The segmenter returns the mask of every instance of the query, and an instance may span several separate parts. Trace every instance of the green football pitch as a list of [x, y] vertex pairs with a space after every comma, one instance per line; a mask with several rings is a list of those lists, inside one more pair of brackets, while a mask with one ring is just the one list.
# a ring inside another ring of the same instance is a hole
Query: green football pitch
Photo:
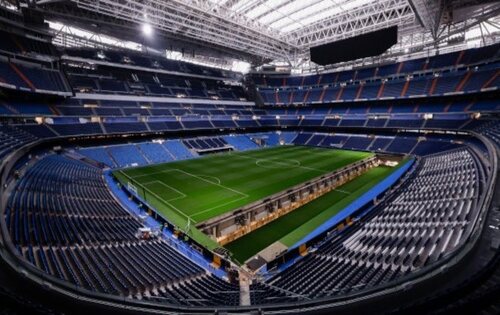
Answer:
[[190, 235], [199, 242], [211, 249], [219, 246], [212, 240], [192, 225], [204, 221], [289, 188], [373, 155], [372, 153], [311, 147], [291, 146], [281, 146], [266, 149], [218, 154], [194, 159], [114, 171], [114, 175], [125, 185], [131, 184], [136, 187], [138, 194], [168, 220], [182, 229], [191, 221]]
[[[398, 168], [384, 166], [380, 166], [372, 169], [351, 181], [306, 204], [290, 213], [281, 217], [258, 229], [224, 246], [232, 253], [234, 259], [239, 262], [244, 262], [259, 252], [275, 242], [278, 241], [287, 247], [291, 247], [305, 237], [323, 223], [334, 216], [366, 192], [371, 188]], [[405, 164], [400, 163], [399, 167]]]

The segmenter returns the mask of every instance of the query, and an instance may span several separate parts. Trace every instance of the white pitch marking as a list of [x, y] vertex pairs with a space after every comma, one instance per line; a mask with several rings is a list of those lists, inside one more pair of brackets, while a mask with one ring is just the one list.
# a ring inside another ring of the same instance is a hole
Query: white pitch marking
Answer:
[[149, 185], [153, 183], [159, 183], [164, 186], [174, 191], [180, 195], [179, 197], [173, 198], [167, 200], [168, 202], [185, 198], [187, 195], [171, 186], [166, 184], [161, 181], [157, 180], [145, 183], [142, 184], [145, 186]]
[[247, 194], [243, 193], [231, 188], [225, 186], [221, 184], [217, 184], [208, 180], [198, 176], [185, 171], [180, 169], [174, 169], [185, 174], [191, 176], [209, 183], [223, 188], [246, 197], [250, 197]]
[[200, 177], [211, 178], [216, 180], [219, 185], [221, 184], [221, 180], [217, 177], [208, 175], [197, 175]]
[[[161, 197], [159, 196], [155, 193], [148, 189], [148, 192], [152, 194], [157, 198], [162, 201], [169, 206], [175, 210], [180, 214], [190, 220], [192, 220], [190, 216], [186, 215], [185, 213], [174, 206], [169, 202], [165, 200]], [[197, 223], [196, 220], [195, 223]]]
[[[248, 197], [248, 195], [239, 191], [236, 190], [225, 186], [219, 183], [216, 183], [204, 178], [199, 176], [199, 175], [192, 174], [183, 170], [179, 169], [165, 169], [167, 170], [157, 171], [159, 172], [150, 173], [142, 175], [138, 175], [134, 177], [130, 177], [133, 179], [140, 177], [149, 176], [162, 173], [166, 173], [174, 171], [177, 171], [196, 178], [200, 180], [204, 181], [213, 185], [215, 185], [231, 191], [238, 194], [243, 196]], [[211, 176], [207, 175], [200, 175], [202, 176], [206, 176], [216, 178], [216, 177]], [[217, 178], [219, 182], [221, 180]]]
[[[258, 161], [269, 161], [278, 164], [283, 164], [283, 166], [295, 166], [299, 168], [311, 170], [324, 173], [330, 172], [322, 169], [318, 169], [306, 166], [300, 165], [300, 161], [299, 161], [292, 159], [282, 159], [281, 162], [278, 160], [269, 159], [263, 158], [257, 158], [248, 156], [234, 155], [243, 158], [252, 159], [256, 160], [256, 161], [256, 165], [260, 167], [265, 168], [264, 166], [261, 166], [257, 164]], [[295, 161], [299, 162], [299, 166], [288, 164], [287, 163], [283, 161]]]
[[235, 199], [219, 205], [212, 207], [196, 213], [192, 214], [193, 217], [196, 217], [197, 215], [205, 213], [210, 211], [221, 207], [231, 203], [239, 201], [248, 197], [243, 196], [242, 197]]
[[[211, 208], [203, 210], [191, 215], [195, 216], [199, 214], [204, 213], [209, 211], [220, 207], [249, 197], [250, 196], [246, 194], [225, 186], [219, 183], [219, 184], [215, 183], [211, 181], [201, 177], [179, 169], [168, 169], [157, 172], [144, 175], [140, 175], [133, 178], [137, 177], [148, 176], [156, 174], [169, 172], [174, 171], [178, 171], [185, 174], [206, 182], [210, 184], [218, 186], [233, 192], [240, 195], [242, 197], [227, 202]], [[176, 200], [177, 198], [166, 200], [153, 193], [155, 196], [178, 211], [183, 213], [187, 217], [191, 219], [191, 217], [186, 215], [180, 210], [176, 208], [171, 204], [168, 201]], [[148, 183], [158, 182], [162, 182], [160, 181], [153, 181]], [[181, 192], [185, 196], [187, 197], [187, 195]], [[169, 186], [163, 183], [165, 186]], [[205, 176], [204, 174], [200, 176]], [[220, 181], [221, 180], [217, 178]], [[208, 176], [211, 177], [213, 176]]]
[[337, 189], [333, 189], [336, 191], [346, 194], [350, 195], [352, 193], [344, 190], [338, 189]]
[[129, 177], [133, 179], [147, 176], [149, 176], [162, 173], [166, 173], [171, 172], [177, 170], [175, 169], [165, 169], [163, 170], [151, 173], [146, 174], [138, 175], [131, 177]]

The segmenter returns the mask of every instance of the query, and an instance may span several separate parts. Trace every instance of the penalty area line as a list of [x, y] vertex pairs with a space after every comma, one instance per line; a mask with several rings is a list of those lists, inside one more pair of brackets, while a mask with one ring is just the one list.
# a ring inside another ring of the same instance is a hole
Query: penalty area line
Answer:
[[349, 195], [352, 193], [344, 190], [338, 189], [334, 189], [334, 191], [339, 191], [337, 192], [343, 193]]
[[164, 182], [157, 180], [145, 183], [142, 184], [145, 186], [155, 183], [158, 183], [174, 191], [181, 196], [169, 199], [165, 200], [169, 202], [172, 201], [182, 199], [187, 197], [187, 195], [173, 187], [164, 183]]
[[213, 210], [229, 204], [239, 201], [248, 197], [242, 196], [241, 197], [227, 202], [210, 208], [206, 209], [196, 213], [192, 214], [192, 217], [196, 217], [196, 216]]
[[[189, 216], [184, 213], [184, 212], [172, 205], [172, 204], [156, 194], [149, 189], [145, 187], [143, 186], [145, 185], [140, 185], [143, 187], [151, 194], [164, 203], [164, 204], [173, 209], [179, 214], [189, 220], [195, 222], [193, 223], [197, 223], [198, 222], [194, 220]], [[157, 212], [161, 212], [159, 210], [155, 208]], [[147, 203], [147, 200], [146, 201]]]

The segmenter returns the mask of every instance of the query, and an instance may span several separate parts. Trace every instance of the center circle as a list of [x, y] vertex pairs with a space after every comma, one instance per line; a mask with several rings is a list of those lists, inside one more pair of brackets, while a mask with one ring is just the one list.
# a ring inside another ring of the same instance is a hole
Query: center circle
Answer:
[[214, 176], [204, 175], [195, 175], [197, 176], [215, 184], [221, 184], [221, 183], [220, 179]]
[[301, 165], [299, 161], [291, 159], [292, 160], [280, 160], [264, 159], [260, 159], [256, 161], [256, 165], [261, 167], [273, 169], [278, 169], [295, 168], [300, 166]]

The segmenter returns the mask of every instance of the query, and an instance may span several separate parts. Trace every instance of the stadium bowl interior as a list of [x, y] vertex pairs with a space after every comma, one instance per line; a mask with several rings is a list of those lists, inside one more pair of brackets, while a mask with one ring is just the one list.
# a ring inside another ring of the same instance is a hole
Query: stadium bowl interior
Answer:
[[272, 314], [276, 313], [327, 314], [500, 313], [500, 196], [498, 173], [500, 138], [500, 42], [500, 6], [494, 1], [341, 0], [337, 1], [267, 0], [189, 1], [18, 1], [0, 0], [0, 229], [0, 312], [7, 314], [80, 314], [99, 313], [148, 314]]

